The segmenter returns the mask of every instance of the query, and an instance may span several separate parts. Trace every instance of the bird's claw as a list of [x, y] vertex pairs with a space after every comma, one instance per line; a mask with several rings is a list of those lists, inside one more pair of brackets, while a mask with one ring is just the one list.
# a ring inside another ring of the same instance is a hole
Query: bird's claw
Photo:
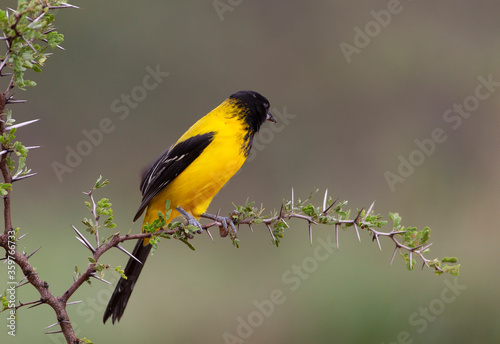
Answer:
[[202, 234], [203, 232], [202, 226], [200, 222], [193, 218], [194, 219], [188, 219], [187, 222], [188, 225], [191, 225], [199, 228], [200, 229], [196, 232], [199, 234]]
[[231, 227], [231, 231], [235, 237], [237, 234], [237, 230], [235, 225], [231, 217], [225, 217], [217, 215], [208, 214], [204, 213], [203, 217], [211, 219], [211, 220], [219, 222], [222, 226], [219, 226], [220, 230], [220, 235], [221, 237], [225, 237], [229, 234], [229, 230], [228, 225]]
[[215, 220], [221, 223], [223, 225], [220, 227], [220, 235], [221, 237], [225, 237], [229, 234], [228, 225], [228, 223], [231, 227], [232, 233], [233, 233], [235, 237], [237, 233], [236, 228], [231, 218], [227, 217], [222, 217], [220, 216]]
[[194, 226], [199, 228], [200, 229], [196, 232], [200, 235], [203, 231], [203, 229], [200, 223], [190, 214], [186, 212], [183, 208], [179, 206], [175, 209], [186, 219], [188, 225]]

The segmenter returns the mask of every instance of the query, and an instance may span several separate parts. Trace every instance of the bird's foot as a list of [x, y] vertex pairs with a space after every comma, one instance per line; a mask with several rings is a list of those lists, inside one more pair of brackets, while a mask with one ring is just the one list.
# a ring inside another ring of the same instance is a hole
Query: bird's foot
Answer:
[[231, 228], [231, 231], [236, 238], [237, 232], [237, 231], [234, 223], [232, 218], [230, 217], [226, 217], [204, 213], [201, 215], [204, 217], [212, 220], [221, 223], [220, 230], [220, 236], [222, 237], [226, 237], [229, 233], [228, 224]]
[[187, 223], [187, 225], [190, 225], [195, 226], [199, 228], [198, 232], [200, 235], [203, 231], [201, 224], [190, 214], [183, 209], [183, 208], [179, 206], [175, 209], [186, 219]]

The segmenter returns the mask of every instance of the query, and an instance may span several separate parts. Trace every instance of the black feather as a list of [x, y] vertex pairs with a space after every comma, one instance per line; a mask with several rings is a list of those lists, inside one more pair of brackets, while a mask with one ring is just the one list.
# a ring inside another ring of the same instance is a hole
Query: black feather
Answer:
[[147, 172], [143, 175], [140, 187], [143, 197], [141, 204], [135, 216], [133, 221], [135, 221], [140, 217], [147, 206], [152, 199], [190, 165], [203, 151], [213, 140], [215, 133], [211, 132], [194, 136], [173, 146], [158, 158], [152, 165]]
[[143, 263], [141, 264], [134, 259], [130, 258], [124, 271], [124, 273], [127, 277], [127, 279], [122, 278], [121, 277], [107, 306], [103, 316], [103, 322], [106, 323], [107, 319], [112, 315], [112, 322], [119, 321], [125, 310], [126, 306], [137, 280], [150, 252], [152, 246], [148, 244], [144, 245], [142, 240], [138, 240], [132, 254]]
[[246, 134], [244, 138], [243, 149], [245, 156], [248, 156], [253, 142], [253, 136], [257, 133], [267, 117], [270, 105], [268, 99], [256, 92], [252, 91], [240, 91], [231, 95], [229, 99], [234, 101], [241, 111], [237, 115], [243, 120], [246, 125]]

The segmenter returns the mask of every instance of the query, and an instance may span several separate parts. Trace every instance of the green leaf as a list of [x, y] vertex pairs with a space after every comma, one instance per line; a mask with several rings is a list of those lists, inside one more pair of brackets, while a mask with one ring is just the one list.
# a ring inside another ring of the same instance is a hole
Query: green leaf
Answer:
[[102, 264], [98, 264], [96, 265], [95, 265], [94, 269], [95, 271], [100, 272], [104, 271], [107, 267], [106, 265]]
[[251, 222], [254, 224], [259, 224], [263, 222], [265, 220], [258, 218], [254, 220]]
[[34, 71], [38, 73], [41, 73], [42, 71], [40, 67], [38, 65], [34, 65], [33, 68]]
[[56, 48], [58, 44], [59, 46], [64, 40], [64, 35], [58, 33], [54, 31], [46, 35], [47, 42], [52, 49]]
[[116, 271], [120, 274], [121, 278], [126, 279], [127, 279], [127, 276], [124, 274], [124, 270], [121, 269], [121, 266], [117, 266], [116, 268], [115, 266], [115, 271]]
[[425, 227], [422, 231], [421, 243], [423, 244], [427, 242], [427, 240], [429, 240], [431, 231], [429, 227]]
[[94, 186], [95, 189], [98, 189], [103, 187], [107, 185], [110, 182], [107, 179], [103, 180], [101, 179], [104, 178], [100, 175], [96, 182]]
[[239, 242], [240, 242], [238, 238], [233, 238], [232, 240], [232, 244], [235, 248], [239, 248]]
[[7, 309], [9, 308], [9, 303], [7, 299], [4, 295], [7, 295], [6, 290], [4, 290], [3, 294], [0, 295], [1, 297], [2, 309], [1, 313], [2, 312]]
[[193, 251], [195, 251], [195, 247], [186, 239], [184, 238], [183, 238], [179, 239], [179, 240], [184, 243]]
[[12, 144], [12, 148], [16, 155], [25, 158], [27, 157], [28, 151], [24, 145], [19, 141], [17, 141]]
[[110, 216], [109, 218], [104, 221], [104, 226], [108, 228], [115, 228], [116, 226], [116, 224], [112, 222], [113, 218], [113, 216]]
[[75, 266], [75, 274], [76, 278], [79, 278], [81, 275], [81, 273], [78, 267], [79, 266]]
[[443, 263], [457, 263], [458, 261], [459, 260], [455, 257], [444, 257], [442, 260]]
[[314, 216], [315, 214], [315, 209], [313, 205], [311, 204], [305, 205], [307, 206], [302, 207], [302, 212], [307, 215], [310, 216]]
[[398, 213], [389, 213], [389, 218], [393, 221], [393, 225], [394, 229], [396, 229], [400, 228], [400, 224], [402, 219], [399, 215]]
[[10, 183], [0, 183], [0, 196], [5, 196], [9, 193], [8, 192], [12, 190], [12, 184]]

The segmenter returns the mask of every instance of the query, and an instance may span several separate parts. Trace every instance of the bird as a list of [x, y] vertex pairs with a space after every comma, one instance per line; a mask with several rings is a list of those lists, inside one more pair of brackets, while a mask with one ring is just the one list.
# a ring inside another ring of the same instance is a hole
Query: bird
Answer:
[[[142, 227], [142, 233], [146, 225], [156, 220], [160, 211], [164, 213], [167, 200], [169, 200], [171, 213], [167, 223], [179, 216], [185, 217], [189, 224], [197, 225], [201, 229], [198, 219], [205, 213], [212, 200], [219, 191], [240, 168], [249, 155], [255, 135], [265, 121], [277, 123], [270, 111], [270, 103], [265, 97], [254, 91], [240, 91], [232, 94], [218, 106], [191, 126], [170, 148], [160, 155], [143, 175], [140, 185], [142, 200], [133, 220], [135, 223], [145, 211]], [[126, 279], [122, 277], [117, 284], [103, 315], [103, 323], [112, 316], [112, 324], [121, 319], [136, 283], [151, 250], [152, 246], [147, 239], [139, 239], [124, 270]], [[213, 217], [222, 222], [225, 228], [228, 223], [234, 230], [234, 224], [228, 217]]]

